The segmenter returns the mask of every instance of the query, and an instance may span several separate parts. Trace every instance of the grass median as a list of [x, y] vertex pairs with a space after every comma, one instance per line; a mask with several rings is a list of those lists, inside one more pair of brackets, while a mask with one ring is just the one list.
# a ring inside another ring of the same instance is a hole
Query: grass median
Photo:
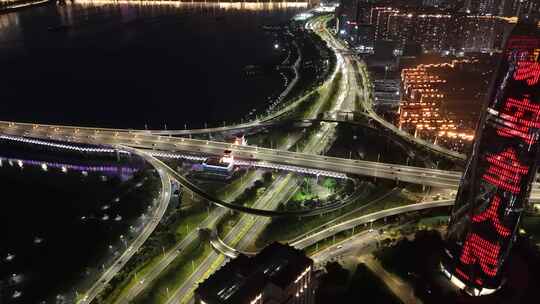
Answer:
[[[390, 189], [378, 188], [376, 190], [366, 189], [365, 196], [360, 197], [354, 202], [339, 210], [322, 215], [301, 218], [297, 217], [288, 217], [272, 219], [271, 223], [266, 228], [257, 239], [254, 246], [259, 249], [274, 241], [288, 241], [324, 225], [324, 224], [341, 216], [346, 213], [361, 207], [376, 199], [385, 192]], [[371, 188], [374, 186], [365, 186]]]
[[[146, 260], [142, 263], [138, 263], [136, 267], [127, 274], [126, 274], [124, 278], [114, 289], [107, 293], [101, 293], [107, 295], [106, 297], [98, 296], [96, 303], [112, 304], [117, 302], [121, 298], [139, 282], [139, 278], [143, 277], [157, 265], [162, 260], [165, 255], [164, 253], [169, 248], [163, 248], [160, 253]], [[171, 226], [171, 229], [174, 233], [175, 242], [181, 241], [188, 234], [196, 228], [198, 224], [206, 218], [208, 213], [204, 208], [195, 208], [187, 211], [183, 211], [183, 214], [178, 215], [178, 217]]]
[[132, 303], [139, 304], [146, 304], [165, 303], [169, 299], [176, 287], [186, 280], [193, 272], [196, 268], [212, 250], [212, 249], [207, 241], [199, 238], [192, 243], [168, 266], [166, 271], [161, 274], [159, 278], [148, 287], [145, 292], [135, 299]]

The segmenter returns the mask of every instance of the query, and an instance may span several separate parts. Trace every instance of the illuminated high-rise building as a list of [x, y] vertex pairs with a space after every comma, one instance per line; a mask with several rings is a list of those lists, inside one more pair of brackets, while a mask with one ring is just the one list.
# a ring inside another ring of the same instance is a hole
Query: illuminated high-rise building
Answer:
[[447, 2], [444, 0], [422, 0], [422, 6], [431, 7], [441, 7]]
[[458, 115], [450, 110], [456, 97], [462, 102], [461, 95], [456, 96], [450, 88], [455, 85], [455, 74], [461, 73], [470, 65], [478, 64], [477, 60], [462, 59], [449, 62], [442, 62], [430, 64], [422, 64], [401, 70], [401, 100], [399, 106], [399, 114], [398, 127], [402, 130], [421, 138], [446, 146], [451, 143], [456, 146], [460, 143], [470, 143], [473, 138], [473, 129], [461, 123], [464, 119], [463, 115]]
[[492, 14], [496, 14], [497, 10], [497, 0], [479, 0], [478, 3], [478, 12], [481, 14], [487, 14], [491, 15]]
[[452, 48], [466, 52], [490, 52], [496, 50], [500, 50], [502, 47], [503, 37], [508, 23], [503, 19], [493, 16], [471, 15], [457, 15], [452, 19], [453, 25], [450, 27], [452, 31], [450, 35], [449, 44]]
[[389, 16], [393, 14], [399, 13], [399, 10], [388, 7], [374, 7], [371, 11], [370, 18], [370, 22], [375, 28], [374, 36], [376, 41], [379, 40], [388, 40], [389, 27], [388, 29]]
[[427, 52], [440, 52], [445, 49], [448, 41], [447, 36], [449, 32], [449, 20], [453, 15], [440, 13], [434, 14], [422, 14], [406, 12], [402, 13], [394, 13], [388, 16], [386, 38], [397, 42], [398, 48], [402, 49], [407, 42], [415, 42], [422, 46], [422, 49]]
[[[464, 9], [468, 12], [481, 14], [486, 15], [493, 15], [497, 14], [502, 4], [505, 0], [467, 0], [465, 3]], [[511, 0], [506, 0], [507, 1], [513, 1]]]
[[364, 24], [368, 24], [369, 22], [370, 7], [371, 7], [370, 3], [368, 1], [358, 0], [357, 0], [355, 10], [355, 22], [360, 25]]
[[499, 5], [499, 11], [501, 15], [510, 16], [521, 16], [525, 15], [538, 14], [540, 9], [540, 2], [536, 0], [500, 0], [501, 2]]
[[540, 34], [536, 25], [520, 23], [514, 29], [507, 41], [503, 52], [503, 56], [476, 131], [475, 142], [465, 170], [451, 215], [442, 267], [444, 273], [452, 283], [472, 295], [482, 295], [492, 293], [498, 289], [504, 281], [504, 267], [511, 250], [523, 211], [527, 204], [532, 182], [537, 171], [537, 161], [540, 154]]
[[359, 46], [363, 46], [365, 48], [373, 49], [374, 45], [374, 27], [370, 25], [358, 25], [357, 36], [357, 41]]
[[490, 52], [500, 50], [507, 21], [496, 16], [486, 15], [476, 15], [452, 12], [420, 13], [415, 10], [399, 11], [387, 8], [374, 8], [371, 13], [375, 28], [375, 40], [392, 40], [396, 42], [398, 49], [402, 50], [407, 43], [413, 42], [419, 44], [425, 53], [442, 53], [458, 51], [471, 52]]

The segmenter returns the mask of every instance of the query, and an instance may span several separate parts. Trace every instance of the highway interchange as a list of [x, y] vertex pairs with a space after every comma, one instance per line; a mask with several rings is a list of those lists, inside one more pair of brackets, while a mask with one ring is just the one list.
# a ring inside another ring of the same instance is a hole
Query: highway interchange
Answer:
[[[254, 217], [250, 215], [242, 215], [240, 219], [234, 227], [229, 231], [225, 237], [224, 242], [237, 248], [244, 249], [255, 241], [255, 239], [269, 222], [269, 218]], [[193, 291], [196, 287], [197, 283], [208, 276], [214, 270], [220, 267], [225, 261], [225, 257], [214, 251], [205, 259], [188, 279], [173, 294], [166, 303], [170, 304], [175, 303], [185, 303], [189, 301]], [[292, 181], [294, 175], [289, 174], [285, 175], [280, 175], [258, 200], [254, 203], [253, 207], [258, 208], [264, 208], [268, 210], [272, 210], [276, 208], [280, 202], [287, 201], [289, 197], [293, 195], [297, 187], [296, 183]], [[335, 125], [333, 124], [324, 124], [319, 129], [316, 135], [310, 138], [308, 142], [304, 147], [304, 152], [317, 154], [323, 151], [331, 139]], [[339, 108], [345, 103], [349, 90], [344, 89], [337, 99], [335, 107]], [[342, 67], [338, 58], [337, 69]], [[347, 77], [344, 77], [343, 84], [347, 85]], [[320, 106], [313, 109], [313, 112], [317, 112]]]
[[[337, 158], [329, 156], [249, 146], [245, 146], [228, 143], [186, 138], [180, 138], [146, 134], [135, 134], [128, 132], [120, 132], [102, 131], [59, 126], [55, 127], [42, 127], [38, 125], [16, 123], [0, 122], [0, 132], [5, 134], [45, 139], [66, 140], [79, 143], [109, 145], [121, 145], [144, 149], [152, 149], [175, 152], [183, 151], [194, 153], [219, 155], [225, 150], [232, 150], [236, 158], [243, 160], [272, 163], [310, 169], [315, 169], [354, 175], [369, 176], [429, 186], [457, 189], [461, 176], [461, 172], [374, 162], [350, 159]], [[539, 195], [537, 183], [532, 190], [532, 198], [537, 199]]]
[[[162, 180], [162, 189], [154, 218], [128, 248], [77, 303], [90, 303], [145, 241], [155, 228], [165, 211], [171, 194], [171, 179], [185, 186], [190, 185], [188, 181], [174, 170], [151, 154], [155, 153], [168, 153], [172, 156], [187, 152], [191, 155], [220, 155], [225, 150], [231, 150], [240, 161], [287, 167], [291, 171], [300, 170], [317, 175], [326, 172], [338, 174], [370, 176], [440, 188], [457, 189], [462, 172], [459, 172], [331, 157], [320, 154], [331, 141], [336, 123], [321, 123], [317, 136], [312, 138], [301, 152], [231, 144], [222, 142], [167, 136], [229, 131], [259, 125], [291, 109], [287, 107], [270, 117], [232, 127], [210, 128], [201, 130], [145, 131], [52, 125], [0, 121], [0, 133], [15, 138], [31, 138], [75, 143], [108, 146], [103, 148], [87, 148], [89, 153], [123, 151], [140, 155], [156, 168]], [[385, 127], [415, 143], [426, 146], [438, 152], [460, 158], [464, 156], [415, 139], [379, 117], [371, 108], [368, 90], [358, 87], [357, 76], [361, 76], [364, 88], [368, 87], [368, 78], [364, 71], [357, 75], [352, 67], [357, 58], [345, 54], [346, 48], [328, 34], [325, 39], [336, 52], [338, 60], [333, 78], [340, 69], [343, 76], [341, 92], [334, 107], [338, 109], [354, 110], [354, 96], [362, 96], [363, 106], [370, 116]], [[300, 248], [304, 248], [329, 237], [341, 231], [396, 214], [437, 207], [450, 206], [453, 200], [445, 200], [399, 207], [370, 214], [331, 226], [291, 244]], [[199, 235], [195, 229], [164, 255], [160, 261], [120, 298], [116, 303], [129, 303], [155, 280]], [[224, 244], [239, 251], [247, 248], [271, 219], [245, 214], [240, 219], [223, 240]], [[188, 301], [197, 283], [225, 262], [225, 257], [217, 252], [211, 252], [183, 284], [173, 291], [167, 303], [184, 303]], [[294, 177], [290, 174], [282, 173], [251, 209], [274, 210], [280, 202], [286, 201], [296, 190], [296, 183], [290, 182]], [[205, 197], [218, 205], [198, 227], [212, 228], [227, 211], [228, 206], [212, 197]], [[535, 184], [531, 193], [532, 200], [540, 200], [539, 186]], [[243, 187], [226, 197], [229, 201], [240, 195]], [[308, 23], [308, 27], [314, 30], [323, 26], [316, 23]], [[244, 185], [249, 185], [261, 176], [254, 175]], [[62, 148], [65, 144], [54, 144]], [[195, 192], [200, 190], [187, 187]], [[204, 193], [196, 192], [204, 197]]]
[[[306, 235], [299, 239], [289, 243], [291, 245], [300, 249], [304, 249], [321, 241], [329, 238], [341, 232], [351, 230], [356, 227], [381, 220], [382, 219], [401, 214], [424, 210], [452, 206], [455, 202], [452, 200], [441, 200], [437, 201], [433, 201], [417, 203], [383, 210], [375, 212], [332, 225], [332, 226], [310, 234]], [[225, 255], [229, 257], [235, 257], [242, 253], [250, 255], [254, 253], [243, 252], [232, 247], [218, 237], [213, 238], [213, 244], [217, 250], [221, 251]]]

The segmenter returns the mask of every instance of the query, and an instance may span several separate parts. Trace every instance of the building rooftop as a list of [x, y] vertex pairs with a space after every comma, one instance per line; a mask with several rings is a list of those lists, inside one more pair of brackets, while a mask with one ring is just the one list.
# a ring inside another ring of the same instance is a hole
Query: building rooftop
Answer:
[[230, 164], [222, 161], [222, 159], [218, 157], [208, 157], [204, 162], [204, 164], [211, 166], [222, 167], [226, 168], [230, 166]]
[[283, 289], [293, 283], [308, 267], [312, 265], [313, 261], [305, 256], [304, 252], [290, 246], [281, 244], [276, 242], [271, 244], [266, 247], [255, 257], [249, 257], [242, 255], [228, 263], [199, 285], [195, 292], [206, 302], [210, 303], [233, 304], [238, 304], [249, 303], [260, 294], [266, 285], [271, 283]]

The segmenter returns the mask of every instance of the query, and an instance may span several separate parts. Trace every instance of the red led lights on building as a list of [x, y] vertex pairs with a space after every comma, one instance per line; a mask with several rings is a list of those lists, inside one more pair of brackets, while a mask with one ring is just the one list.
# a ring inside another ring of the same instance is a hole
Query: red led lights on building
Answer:
[[531, 184], [537, 170], [537, 160], [539, 155], [540, 119], [540, 36], [535, 25], [518, 24], [508, 39], [505, 51], [490, 93], [486, 108], [476, 132], [475, 141], [453, 208], [447, 238], [446, 255], [442, 266], [444, 272], [452, 282], [472, 295], [480, 295], [492, 293], [499, 288], [504, 281], [504, 266], [512, 245], [522, 212], [528, 201]]

